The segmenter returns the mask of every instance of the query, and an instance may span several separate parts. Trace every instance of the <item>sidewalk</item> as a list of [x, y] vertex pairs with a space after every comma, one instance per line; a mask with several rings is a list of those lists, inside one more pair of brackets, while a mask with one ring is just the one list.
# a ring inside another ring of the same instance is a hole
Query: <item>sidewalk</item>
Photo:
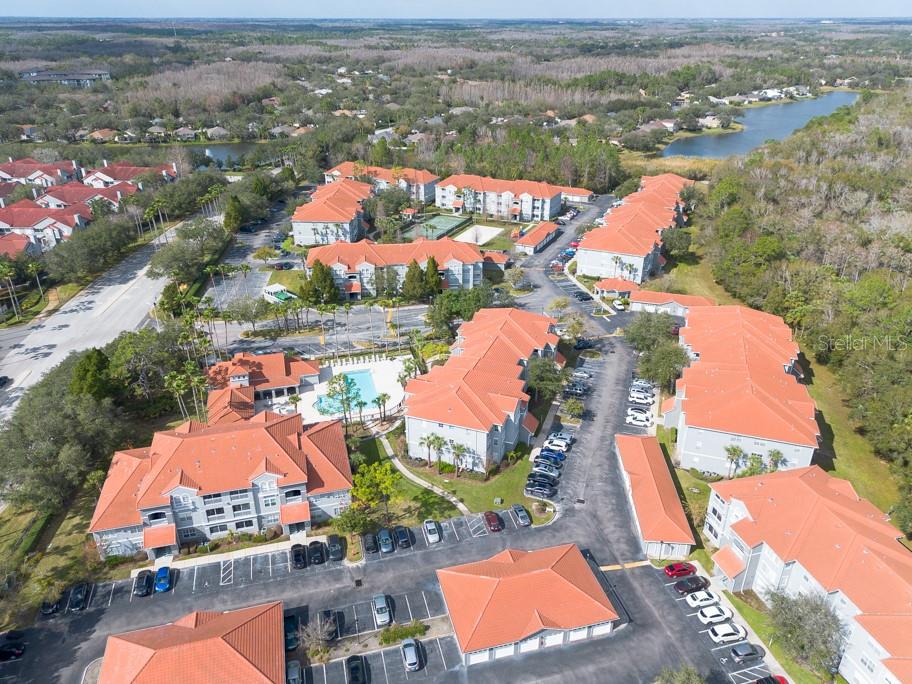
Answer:
[[[162, 557], [154, 563], [153, 568], [157, 568], [162, 565], [166, 565], [174, 569], [183, 569], [198, 566], [223, 562], [229, 560], [236, 560], [252, 556], [281, 551], [288, 551], [294, 543], [305, 543], [299, 536], [292, 539], [271, 543], [265, 543], [229, 552], [204, 554], [196, 557], [170, 561], [165, 559], [173, 557]], [[135, 577], [141, 571], [150, 569], [149, 565], [131, 570], [131, 578]], [[325, 535], [316, 535], [308, 538], [312, 540], [325, 539]]]
[[422, 479], [414, 474], [402, 464], [396, 456], [386, 436], [382, 435], [380, 440], [387, 452], [391, 461], [400, 473], [418, 486], [433, 492], [449, 501], [464, 515], [468, 515], [472, 513], [467, 507], [454, 496], [448, 492]]

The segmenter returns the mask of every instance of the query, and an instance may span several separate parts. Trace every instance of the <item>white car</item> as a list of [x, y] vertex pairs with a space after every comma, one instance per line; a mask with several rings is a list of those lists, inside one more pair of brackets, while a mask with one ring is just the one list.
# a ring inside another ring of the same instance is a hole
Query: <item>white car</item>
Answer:
[[725, 607], [718, 605], [713, 605], [701, 609], [698, 613], [697, 616], [701, 623], [705, 625], [710, 625], [726, 621], [732, 618], [732, 611]]
[[636, 427], [649, 428], [652, 424], [652, 420], [650, 416], [638, 415], [626, 415], [625, 423]]
[[567, 329], [560, 327], [555, 328], [555, 332], [559, 337], [569, 339], [570, 336]]
[[431, 519], [426, 519], [423, 524], [424, 530], [429, 544], [439, 543], [441, 540], [439, 528], [437, 522]]
[[704, 590], [691, 593], [686, 596], [686, 601], [689, 607], [694, 608], [701, 608], [719, 603], [719, 599], [718, 595], [711, 591]]
[[646, 397], [642, 395], [628, 395], [628, 402], [634, 404], [648, 406], [652, 405], [654, 403], [654, 399], [650, 397]]
[[743, 640], [746, 636], [746, 631], [742, 626], [732, 623], [723, 623], [712, 627], [708, 630], [708, 634], [712, 641], [717, 644], [725, 644], [734, 643]]
[[560, 440], [568, 443], [572, 443], [574, 441], [574, 437], [570, 433], [562, 432], [553, 432], [549, 434], [547, 440]]
[[591, 379], [592, 375], [591, 374], [583, 370], [574, 370], [571, 374], [571, 378], [579, 380]]
[[562, 453], [568, 451], [570, 447], [569, 443], [563, 440], [557, 439], [547, 439], [543, 445], [543, 449], [554, 450]]
[[612, 302], [612, 305], [617, 311], [622, 312], [626, 310], [626, 307], [622, 300], [617, 299]]
[[651, 416], [651, 409], [643, 407], [637, 406], [628, 407], [626, 415], [629, 416], [634, 416], [638, 415], [645, 416]]
[[640, 391], [648, 393], [652, 393], [654, 389], [654, 385], [650, 383], [643, 381], [634, 381], [631, 385], [631, 391]]

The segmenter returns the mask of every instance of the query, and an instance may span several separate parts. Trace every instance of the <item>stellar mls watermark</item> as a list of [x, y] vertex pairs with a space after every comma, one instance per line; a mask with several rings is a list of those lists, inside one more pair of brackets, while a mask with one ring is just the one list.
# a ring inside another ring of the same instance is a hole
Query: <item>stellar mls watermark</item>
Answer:
[[859, 335], [848, 334], [837, 336], [819, 335], [814, 345], [816, 351], [843, 352], [904, 351], [910, 347], [908, 338], [892, 335]]

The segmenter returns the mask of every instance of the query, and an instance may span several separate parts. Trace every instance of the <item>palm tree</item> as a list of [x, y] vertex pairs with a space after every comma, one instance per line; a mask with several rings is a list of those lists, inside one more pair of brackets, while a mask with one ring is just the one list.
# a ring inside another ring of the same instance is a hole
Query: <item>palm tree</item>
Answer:
[[187, 386], [185, 377], [179, 372], [173, 371], [164, 376], [164, 383], [166, 388], [174, 394], [181, 414], [184, 419], [188, 419], [189, 415], [182, 395], [186, 392]]
[[351, 339], [350, 314], [352, 307], [351, 302], [346, 302], [342, 305], [346, 316], [346, 333], [348, 344], [349, 351], [353, 349]]
[[326, 311], [326, 306], [321, 304], [316, 307], [319, 317], [321, 333], [321, 345], [325, 345], [325, 332], [324, 315]]
[[457, 479], [459, 476], [460, 469], [463, 463], [463, 460], [468, 452], [468, 448], [464, 445], [460, 443], [450, 441], [450, 447], [453, 457], [455, 468], [455, 475]]
[[303, 400], [299, 395], [295, 393], [288, 397], [288, 401], [294, 408], [297, 412], [297, 405]]
[[385, 407], [391, 396], [387, 393], [379, 393], [372, 402], [379, 409], [381, 418], [381, 422], [386, 420], [385, 411]]
[[775, 449], [770, 451], [768, 455], [769, 467], [770, 471], [776, 472], [785, 460], [784, 454], [779, 450]]
[[245, 296], [249, 296], [248, 292], [247, 281], [247, 275], [251, 270], [251, 266], [245, 262], [241, 264], [237, 269], [242, 273], [244, 285], [244, 290]]
[[437, 470], [440, 473], [442, 452], [446, 446], [446, 440], [440, 435], [436, 433], [427, 433], [421, 440], [420, 444], [428, 449], [428, 466], [430, 469], [432, 462], [431, 456], [432, 452], [436, 454]]
[[334, 350], [333, 354], [336, 355], [338, 351], [338, 339], [336, 323], [336, 313], [338, 306], [335, 304], [327, 304], [323, 306], [325, 310], [332, 315], [333, 328], [334, 340]]
[[35, 278], [37, 285], [39, 289], [40, 296], [43, 300], [43, 290], [41, 282], [39, 275], [42, 269], [41, 265], [36, 261], [30, 261], [27, 266], [27, 272], [30, 276]]
[[7, 284], [7, 288], [12, 306], [17, 320], [21, 318], [17, 300], [13, 283], [13, 278], [15, 275], [15, 269], [11, 264], [4, 262], [0, 264], [0, 280], [4, 280]]
[[364, 421], [363, 416], [363, 409], [367, 407], [367, 402], [359, 398], [355, 401], [355, 405], [359, 412], [359, 422], [363, 425]]
[[729, 462], [729, 469], [728, 476], [730, 479], [737, 470], [744, 458], [745, 454], [741, 448], [735, 445], [729, 445], [724, 448]]

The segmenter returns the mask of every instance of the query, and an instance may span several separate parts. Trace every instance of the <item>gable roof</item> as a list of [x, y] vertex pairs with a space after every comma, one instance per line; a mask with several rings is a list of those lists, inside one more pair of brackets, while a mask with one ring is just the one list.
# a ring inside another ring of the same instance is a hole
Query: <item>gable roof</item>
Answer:
[[372, 185], [348, 179], [343, 179], [332, 183], [321, 186], [311, 195], [311, 201], [296, 208], [292, 217], [292, 222], [350, 222], [361, 210], [361, 202], [371, 196]]
[[661, 305], [676, 303], [682, 306], [688, 307], [703, 306], [714, 306], [715, 302], [708, 298], [700, 296], [671, 293], [648, 290], [641, 290], [633, 287], [629, 298], [631, 302]]
[[486, 560], [437, 570], [437, 575], [461, 650], [464, 654], [522, 640], [545, 629], [566, 630], [614, 621], [618, 615], [576, 544], [565, 544], [533, 551], [505, 550]]
[[274, 602], [226, 612], [200, 611], [191, 613], [169, 624], [113, 635], [108, 638], [98, 684], [208, 684], [212, 682], [244, 682], [248, 684], [285, 684], [285, 661], [282, 602]]
[[361, 169], [356, 169], [356, 162], [347, 161], [339, 164], [326, 172], [327, 175], [331, 175], [341, 178], [353, 179], [357, 176], [368, 176], [376, 180], [380, 180], [390, 184], [396, 183], [400, 178], [412, 185], [425, 185], [440, 180], [438, 176], [426, 170], [406, 167], [399, 167], [391, 169], [375, 166], [361, 165]]
[[452, 261], [458, 261], [464, 264], [472, 264], [482, 262], [485, 257], [475, 244], [461, 242], [445, 237], [437, 240], [430, 240], [419, 238], [412, 242], [397, 244], [378, 244], [366, 239], [351, 243], [340, 241], [327, 245], [310, 248], [307, 257], [307, 266], [312, 266], [317, 260], [329, 267], [339, 263], [349, 272], [357, 271], [360, 264], [365, 263], [377, 266], [407, 265], [413, 260], [423, 266], [432, 255], [440, 266]]
[[133, 165], [127, 162], [117, 162], [88, 171], [85, 175], [84, 180], [96, 175], [107, 177], [113, 181], [126, 182], [130, 182], [142, 175], [149, 173], [163, 174], [172, 177], [176, 177], [176, 173], [172, 164], [166, 164], [150, 167]]
[[16, 179], [27, 180], [43, 174], [52, 178], [70, 177], [76, 174], [76, 161], [42, 162], [29, 157], [0, 164], [0, 175]]
[[90, 220], [92, 216], [91, 209], [82, 203], [58, 209], [43, 207], [35, 202], [27, 199], [23, 199], [0, 209], [0, 222], [12, 228], [29, 229], [49, 220], [73, 229], [78, 225], [80, 220]]
[[547, 221], [542, 222], [519, 238], [515, 243], [516, 245], [534, 247], [543, 241], [550, 235], [558, 230], [559, 226], [555, 223]]
[[0, 236], [0, 254], [12, 259], [14, 259], [20, 254], [29, 248], [32, 243], [27, 236], [16, 233], [7, 233]]
[[615, 440], [618, 454], [631, 485], [631, 497], [643, 540], [671, 543], [695, 544], [695, 540], [660, 446], [655, 437], [617, 434]]
[[116, 205], [120, 198], [137, 193], [139, 189], [128, 183], [118, 183], [105, 188], [95, 188], [75, 181], [60, 185], [52, 186], [41, 196], [51, 198], [66, 205], [85, 203], [96, 199], [103, 198]]
[[639, 290], [640, 286], [636, 283], [622, 278], [604, 278], [595, 283], [594, 288], [606, 292], [610, 291], [619, 292], [633, 292]]
[[228, 386], [232, 377], [247, 376], [250, 386], [260, 389], [266, 389], [299, 385], [301, 376], [319, 375], [320, 369], [319, 362], [302, 359], [294, 356], [287, 356], [282, 352], [258, 355], [246, 351], [235, 354], [230, 360], [216, 363], [208, 369], [208, 381], [211, 387], [219, 389]]
[[207, 397], [207, 417], [210, 425], [237, 422], [251, 418], [255, 411], [254, 394], [255, 390], [254, 386], [238, 387], [229, 387], [210, 390]]
[[[538, 198], [552, 198], [563, 193], [564, 188], [544, 182], [524, 180], [506, 180], [469, 174], [457, 174], [440, 181], [438, 185], [444, 187], [453, 186], [458, 189], [468, 188], [477, 192], [510, 193], [515, 196], [526, 194]], [[583, 189], [574, 189], [574, 194], [581, 194], [590, 192]]]

